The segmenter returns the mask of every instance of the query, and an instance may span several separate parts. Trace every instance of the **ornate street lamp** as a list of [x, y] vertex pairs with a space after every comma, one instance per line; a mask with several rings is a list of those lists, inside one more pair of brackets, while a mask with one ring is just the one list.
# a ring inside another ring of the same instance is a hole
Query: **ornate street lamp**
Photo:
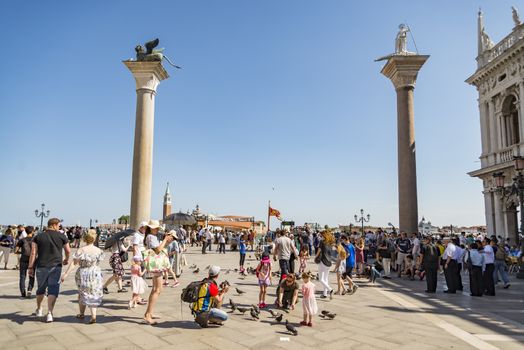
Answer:
[[41, 205], [41, 211], [35, 210], [35, 216], [41, 218], [40, 231], [42, 231], [43, 227], [43, 219], [49, 217], [50, 213], [50, 211], [49, 210], [45, 211], [45, 205], [43, 202]]
[[93, 221], [95, 222], [95, 226], [98, 222], [98, 220], [96, 219], [92, 219], [90, 218], [89, 228], [90, 228], [94, 227], [92, 225]]
[[397, 234], [396, 233], [396, 229], [394, 225], [390, 222], [388, 222], [388, 226], [392, 227], [393, 233]]
[[362, 235], [364, 234], [364, 223], [366, 223], [370, 221], [370, 216], [371, 215], [367, 214], [367, 220], [364, 216], [364, 211], [362, 208], [360, 211], [360, 219], [356, 214], [354, 217], [355, 221], [361, 223], [361, 227]]

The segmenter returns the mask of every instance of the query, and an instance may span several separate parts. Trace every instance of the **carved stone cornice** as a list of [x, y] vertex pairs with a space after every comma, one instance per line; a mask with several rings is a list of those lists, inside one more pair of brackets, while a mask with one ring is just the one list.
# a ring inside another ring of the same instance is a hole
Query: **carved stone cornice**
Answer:
[[156, 93], [156, 90], [160, 81], [167, 79], [169, 76], [167, 72], [162, 65], [160, 61], [139, 61], [141, 62], [133, 61], [122, 61], [128, 68], [132, 73], [135, 79], [137, 92], [139, 90], [147, 90], [153, 93]]
[[394, 55], [389, 58], [385, 66], [382, 68], [381, 73], [390, 79], [396, 89], [404, 88], [405, 87], [414, 88], [416, 83], [417, 76], [420, 69], [429, 57], [429, 55]]

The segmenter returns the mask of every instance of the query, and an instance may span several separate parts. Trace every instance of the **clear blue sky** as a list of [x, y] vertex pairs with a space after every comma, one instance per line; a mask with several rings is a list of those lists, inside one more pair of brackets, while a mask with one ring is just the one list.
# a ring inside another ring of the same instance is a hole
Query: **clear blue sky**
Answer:
[[37, 223], [34, 212], [44, 201], [53, 215], [64, 219], [67, 224], [87, 224], [90, 217], [106, 223], [129, 211], [133, 136], [135, 112], [135, 85], [132, 77], [121, 61], [134, 56], [134, 46], [158, 36], [165, 53], [184, 69], [178, 71], [168, 68], [172, 77], [160, 84], [156, 102], [152, 216], [160, 218], [165, 182], [171, 182], [175, 209], [185, 211], [199, 203], [204, 211], [217, 214], [253, 215], [266, 221], [268, 198], [287, 220], [335, 225], [349, 222], [361, 208], [370, 213], [373, 225], [397, 224], [396, 98], [392, 84], [379, 73], [383, 64], [372, 60], [393, 51], [398, 25], [406, 19], [412, 30], [420, 53], [432, 55], [420, 73], [415, 94], [415, 119], [417, 150], [419, 213], [438, 225], [472, 225], [485, 223], [481, 182], [465, 174], [479, 167], [480, 137], [476, 90], [463, 81], [475, 71], [477, 7], [483, 6], [486, 31], [496, 43], [513, 28], [510, 5], [524, 8], [524, 2], [496, 1], [192, 1], [5, 1], [0, 6], [0, 26], [4, 40], [0, 90], [0, 159], [3, 165], [0, 174], [0, 223]]

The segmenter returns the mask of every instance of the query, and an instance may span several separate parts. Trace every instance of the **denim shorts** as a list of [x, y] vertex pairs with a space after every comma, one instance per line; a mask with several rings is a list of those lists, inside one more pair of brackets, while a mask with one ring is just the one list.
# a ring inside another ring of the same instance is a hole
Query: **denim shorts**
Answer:
[[52, 295], [57, 297], [59, 293], [62, 266], [56, 266], [54, 267], [38, 267], [36, 271], [36, 277], [38, 284], [36, 295], [43, 295], [47, 292], [48, 295]]

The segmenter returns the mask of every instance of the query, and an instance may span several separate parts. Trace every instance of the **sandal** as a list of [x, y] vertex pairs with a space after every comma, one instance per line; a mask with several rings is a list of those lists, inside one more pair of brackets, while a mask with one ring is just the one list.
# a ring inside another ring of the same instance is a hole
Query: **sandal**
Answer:
[[311, 322], [307, 323], [307, 326], [312, 327], [313, 326]]
[[77, 314], [75, 317], [78, 319], [84, 319], [85, 315], [83, 314]]
[[127, 289], [123, 288], [121, 289], [120, 289], [116, 292], [121, 293], [127, 292]]
[[96, 318], [91, 318], [89, 322], [87, 323], [91, 324], [95, 324], [96, 322]]

